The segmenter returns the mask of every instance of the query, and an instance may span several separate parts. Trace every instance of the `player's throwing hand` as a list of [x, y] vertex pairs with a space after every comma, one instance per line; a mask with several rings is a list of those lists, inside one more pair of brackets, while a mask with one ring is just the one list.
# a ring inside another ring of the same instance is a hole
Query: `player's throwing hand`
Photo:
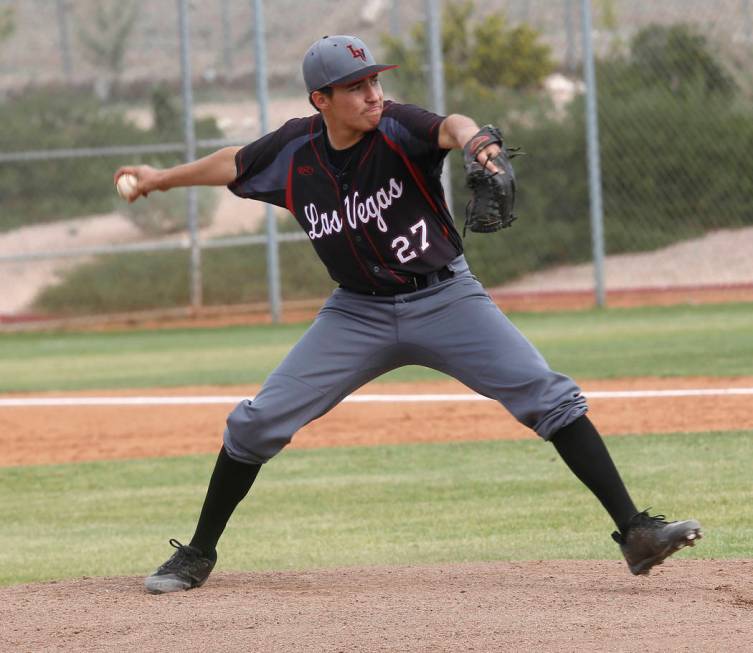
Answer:
[[125, 166], [118, 169], [114, 175], [114, 182], [121, 197], [131, 203], [142, 196], [146, 197], [153, 190], [159, 189], [157, 181], [159, 174], [158, 170], [147, 165], [141, 165], [139, 166]]

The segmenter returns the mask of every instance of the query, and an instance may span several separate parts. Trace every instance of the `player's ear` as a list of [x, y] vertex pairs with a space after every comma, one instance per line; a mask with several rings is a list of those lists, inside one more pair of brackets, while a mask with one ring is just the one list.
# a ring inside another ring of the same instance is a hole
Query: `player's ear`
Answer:
[[327, 108], [329, 106], [330, 98], [330, 94], [325, 93], [318, 90], [311, 92], [310, 101], [314, 108], [321, 112], [323, 108]]

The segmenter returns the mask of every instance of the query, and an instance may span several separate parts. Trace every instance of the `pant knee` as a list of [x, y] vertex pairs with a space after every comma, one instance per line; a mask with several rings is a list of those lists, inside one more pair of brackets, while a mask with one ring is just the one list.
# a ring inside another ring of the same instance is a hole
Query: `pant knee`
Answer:
[[565, 376], [555, 373], [549, 373], [531, 382], [526, 392], [517, 394], [517, 398], [508, 408], [519, 422], [535, 431], [541, 438], [548, 440], [559, 430], [587, 412], [588, 408], [586, 399], [575, 382]]
[[532, 428], [541, 437], [545, 440], [549, 440], [560, 430], [573, 422], [587, 412], [588, 408], [586, 400], [581, 394], [576, 397], [572, 397], [553, 407], [539, 418]]
[[279, 452], [290, 442], [295, 431], [287, 428], [283, 420], [272, 420], [266, 419], [262, 411], [250, 400], [245, 400], [236, 406], [227, 419], [223, 439], [226, 450], [229, 456], [239, 461], [254, 464], [261, 464], [265, 463]]

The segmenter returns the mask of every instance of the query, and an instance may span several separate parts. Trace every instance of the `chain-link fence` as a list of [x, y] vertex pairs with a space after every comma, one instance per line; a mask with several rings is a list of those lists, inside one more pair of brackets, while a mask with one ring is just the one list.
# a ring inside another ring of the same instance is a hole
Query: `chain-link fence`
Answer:
[[[186, 193], [173, 190], [127, 206], [113, 193], [112, 174], [119, 165], [138, 161], [167, 166], [185, 159], [187, 137], [182, 116], [180, 0], [139, 3], [127, 0], [0, 0], [0, 320], [191, 310], [191, 253], [200, 250], [202, 307], [268, 307], [263, 206], [215, 189], [201, 189], [197, 199], [197, 236], [192, 240], [187, 224]], [[714, 3], [686, 0], [592, 0], [606, 260], [607, 304], [626, 290], [753, 289], [753, 220], [751, 168], [753, 37], [751, 0], [724, 0]], [[578, 293], [592, 302], [594, 292], [584, 97], [581, 0], [503, 0], [478, 3], [445, 0], [443, 26], [447, 108], [502, 127], [511, 144], [521, 144], [528, 155], [517, 160], [520, 220], [509, 230], [493, 235], [472, 235], [466, 240], [467, 254], [478, 275], [505, 303], [517, 297], [550, 297]], [[402, 65], [382, 78], [387, 97], [428, 104], [425, 23], [428, 2], [313, 0], [306, 2], [263, 2], [269, 90], [269, 129], [311, 111], [303, 91], [299, 60], [308, 45], [326, 32], [360, 34], [379, 57]], [[254, 43], [254, 1], [220, 0], [187, 4], [194, 126], [200, 156], [225, 143], [244, 144], [260, 135]], [[281, 290], [285, 312], [317, 303], [333, 286], [293, 219], [279, 213]], [[458, 153], [452, 155], [454, 212], [461, 227], [466, 197]]]

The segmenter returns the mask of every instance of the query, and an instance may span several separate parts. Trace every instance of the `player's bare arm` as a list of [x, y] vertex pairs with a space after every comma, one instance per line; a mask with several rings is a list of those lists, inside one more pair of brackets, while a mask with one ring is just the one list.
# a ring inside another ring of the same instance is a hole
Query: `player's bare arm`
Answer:
[[165, 191], [178, 187], [199, 186], [225, 186], [235, 179], [236, 175], [235, 156], [240, 147], [228, 146], [195, 161], [164, 169], [158, 169], [148, 165], [126, 166], [119, 168], [114, 176], [115, 184], [122, 174], [133, 174], [138, 179], [136, 190], [127, 200], [131, 202], [156, 190]]
[[[460, 114], [451, 114], [444, 119], [440, 126], [439, 135], [439, 146], [445, 149], [453, 149], [462, 148], [480, 131], [477, 123], [470, 117]], [[492, 172], [498, 172], [492, 161], [499, 153], [501, 148], [496, 143], [492, 143], [481, 149], [476, 157], [480, 164], [485, 166]]]

